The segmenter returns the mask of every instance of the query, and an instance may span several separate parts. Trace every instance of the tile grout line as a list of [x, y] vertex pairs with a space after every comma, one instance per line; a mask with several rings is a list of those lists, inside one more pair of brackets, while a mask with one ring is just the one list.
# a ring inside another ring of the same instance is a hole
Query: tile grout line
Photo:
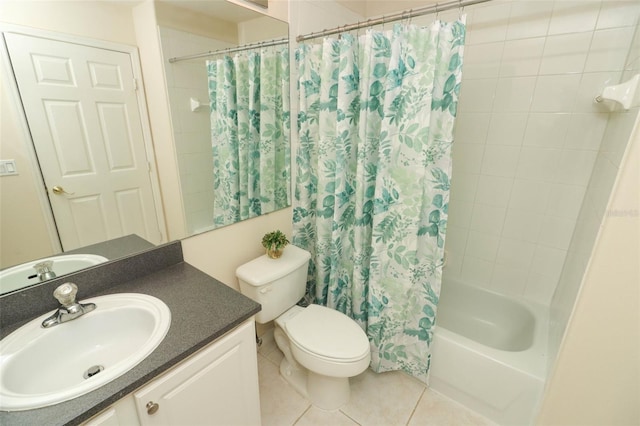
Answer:
[[416, 410], [422, 399], [427, 389], [427, 387], [425, 386], [422, 391], [408, 419], [407, 420], [406, 425], [408, 425], [411, 421], [414, 415]]

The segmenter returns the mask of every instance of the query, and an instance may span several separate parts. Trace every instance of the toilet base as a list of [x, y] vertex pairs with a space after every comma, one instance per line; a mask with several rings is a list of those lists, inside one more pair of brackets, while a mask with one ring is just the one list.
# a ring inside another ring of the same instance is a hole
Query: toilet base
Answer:
[[307, 370], [307, 391], [309, 398], [313, 405], [319, 408], [330, 411], [336, 410], [346, 405], [350, 398], [350, 386], [348, 377], [333, 377], [320, 375]]
[[307, 391], [307, 373], [306, 369], [300, 368], [293, 368], [285, 356], [282, 360], [280, 364], [280, 373], [285, 380], [300, 394], [307, 399], [309, 399]]
[[349, 379], [346, 377], [340, 378], [321, 375], [312, 372], [303, 368], [293, 368], [286, 358], [283, 358], [280, 365], [280, 372], [283, 377], [296, 391], [309, 400], [316, 407], [328, 411], [332, 411], [337, 410], [345, 405], [350, 400], [350, 390]]

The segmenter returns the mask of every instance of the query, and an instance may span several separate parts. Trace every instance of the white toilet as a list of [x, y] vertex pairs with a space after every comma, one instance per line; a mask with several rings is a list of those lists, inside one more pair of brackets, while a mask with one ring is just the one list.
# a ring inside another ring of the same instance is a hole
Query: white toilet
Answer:
[[335, 310], [318, 305], [311, 305], [305, 308], [295, 305], [304, 296], [310, 253], [293, 245], [287, 245], [280, 259], [272, 259], [264, 255], [241, 266], [236, 270], [241, 292], [262, 305], [262, 310], [256, 316], [257, 323], [265, 323], [275, 319], [274, 335], [277, 345], [285, 355], [280, 366], [281, 375], [299, 392], [310, 400], [314, 406], [327, 410], [335, 410], [346, 404], [350, 398], [349, 378], [360, 374], [368, 367], [370, 360], [370, 347], [366, 334], [351, 318]]

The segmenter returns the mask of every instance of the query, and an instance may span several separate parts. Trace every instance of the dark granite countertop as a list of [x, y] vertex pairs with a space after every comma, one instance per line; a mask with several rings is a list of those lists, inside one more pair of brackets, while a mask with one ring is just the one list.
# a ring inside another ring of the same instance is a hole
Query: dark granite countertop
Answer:
[[154, 244], [151, 243], [135, 234], [131, 234], [126, 236], [120, 237], [102, 242], [67, 251], [61, 254], [93, 254], [103, 256], [110, 260], [113, 260], [138, 253], [153, 248]]
[[[260, 305], [229, 287], [182, 261], [181, 246], [172, 251], [179, 250], [179, 259], [163, 268], [127, 281], [94, 286], [93, 291], [83, 291], [82, 280], [106, 274], [99, 266], [79, 274], [75, 281], [79, 287], [79, 300], [112, 293], [142, 293], [154, 296], [165, 302], [171, 311], [171, 325], [167, 335], [155, 351], [127, 373], [94, 391], [66, 402], [34, 410], [10, 412], [0, 411], [0, 424], [4, 426], [19, 425], [49, 425], [78, 424], [88, 419], [145, 384], [160, 374], [260, 311]], [[114, 261], [106, 266], [120, 276], [127, 276], [126, 268], [149, 264], [154, 250], [133, 258], [125, 259], [122, 264]], [[3, 337], [23, 324], [28, 320], [6, 317], [1, 332]], [[14, 294], [12, 299], [0, 300], [11, 310], [24, 301]], [[102, 281], [107, 282], [119, 278], [107, 273], [110, 278]], [[52, 288], [45, 288], [47, 294]]]

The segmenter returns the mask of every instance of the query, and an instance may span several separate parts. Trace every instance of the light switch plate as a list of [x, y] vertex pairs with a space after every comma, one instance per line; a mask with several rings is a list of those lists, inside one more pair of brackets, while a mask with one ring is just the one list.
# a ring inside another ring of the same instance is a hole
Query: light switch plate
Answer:
[[0, 160], [0, 176], [18, 175], [16, 174], [18, 174], [16, 165], [15, 160], [11, 159], [7, 160]]

